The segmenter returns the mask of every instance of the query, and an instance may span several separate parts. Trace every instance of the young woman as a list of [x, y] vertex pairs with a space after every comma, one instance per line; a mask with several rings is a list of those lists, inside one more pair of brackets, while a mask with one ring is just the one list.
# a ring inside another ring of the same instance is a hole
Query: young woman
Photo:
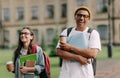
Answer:
[[[37, 51], [36, 49], [37, 53], [36, 51], [38, 62], [38, 64], [33, 67], [30, 67], [22, 66], [22, 69], [20, 66], [20, 57], [24, 55], [27, 55], [32, 54], [32, 45], [34, 38], [34, 34], [32, 30], [28, 27], [24, 27], [21, 31], [19, 35], [19, 39], [18, 46], [14, 53], [14, 71], [13, 71], [15, 74], [15, 78], [24, 78], [24, 76], [29, 76], [29, 73], [35, 73], [40, 74], [45, 67], [44, 59], [43, 52], [41, 48], [42, 47], [36, 46]], [[38, 75], [34, 75], [33, 74], [34, 78], [39, 78], [39, 76]]]

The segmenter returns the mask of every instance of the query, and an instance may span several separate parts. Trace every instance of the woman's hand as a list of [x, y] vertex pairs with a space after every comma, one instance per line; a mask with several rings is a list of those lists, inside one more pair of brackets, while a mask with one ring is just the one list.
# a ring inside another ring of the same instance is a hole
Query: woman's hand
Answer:
[[20, 67], [20, 69], [21, 73], [25, 74], [28, 73], [28, 67], [24, 66]]
[[25, 74], [28, 73], [33, 73], [37, 70], [36, 69], [35, 67], [29, 67], [24, 66], [20, 67], [20, 69], [21, 73]]

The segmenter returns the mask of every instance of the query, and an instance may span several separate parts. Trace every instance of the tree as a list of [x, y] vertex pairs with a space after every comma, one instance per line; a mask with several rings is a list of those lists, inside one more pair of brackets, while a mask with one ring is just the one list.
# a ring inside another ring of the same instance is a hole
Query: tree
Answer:
[[56, 48], [58, 41], [59, 38], [58, 33], [58, 29], [57, 29], [52, 41], [52, 44], [50, 45], [51, 51], [49, 56], [52, 57], [57, 56], [56, 52]]
[[41, 46], [44, 52], [45, 50], [46, 52], [47, 46], [47, 44], [46, 46], [44, 35], [42, 33], [41, 45]]

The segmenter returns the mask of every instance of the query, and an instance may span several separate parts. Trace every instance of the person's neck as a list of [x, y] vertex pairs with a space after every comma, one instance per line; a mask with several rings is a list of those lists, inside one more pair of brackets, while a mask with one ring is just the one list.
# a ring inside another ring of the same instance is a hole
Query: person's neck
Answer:
[[84, 31], [86, 28], [86, 26], [77, 26], [76, 29], [78, 31]]
[[28, 43], [24, 43], [24, 47], [22, 48], [27, 49], [28, 49], [29, 44]]

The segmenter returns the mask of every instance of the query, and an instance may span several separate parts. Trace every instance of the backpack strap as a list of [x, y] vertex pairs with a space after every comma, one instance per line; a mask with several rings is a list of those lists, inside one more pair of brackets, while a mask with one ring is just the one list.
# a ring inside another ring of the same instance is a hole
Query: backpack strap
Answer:
[[[73, 27], [69, 27], [67, 30], [67, 35], [68, 37]], [[90, 41], [90, 36], [93, 30], [92, 28], [89, 28], [87, 32], [90, 33], [88, 41], [89, 39]]]
[[91, 58], [92, 65], [93, 69], [94, 77], [96, 74], [96, 72], [97, 60], [96, 58]]
[[[94, 77], [96, 74], [96, 69], [97, 59], [95, 58], [91, 58], [92, 65], [93, 69]], [[90, 33], [88, 40], [90, 40], [91, 34], [94, 29], [90, 28], [89, 28], [87, 32]]]
[[[45, 67], [41, 73], [39, 74], [40, 78], [50, 78], [50, 61], [49, 56], [48, 56], [43, 52], [44, 59], [45, 63]], [[32, 46], [32, 54], [37, 53], [37, 45], [35, 44], [33, 45]], [[49, 65], [49, 66], [48, 67], [48, 65]]]
[[37, 53], [37, 50], [36, 52], [37, 48], [37, 45], [35, 44], [33, 45], [32, 46], [32, 54]]
[[69, 27], [67, 30], [67, 37], [68, 37], [73, 27]]
[[93, 30], [92, 28], [89, 28], [87, 32], [90, 33], [88, 40], [90, 40], [90, 37]]

